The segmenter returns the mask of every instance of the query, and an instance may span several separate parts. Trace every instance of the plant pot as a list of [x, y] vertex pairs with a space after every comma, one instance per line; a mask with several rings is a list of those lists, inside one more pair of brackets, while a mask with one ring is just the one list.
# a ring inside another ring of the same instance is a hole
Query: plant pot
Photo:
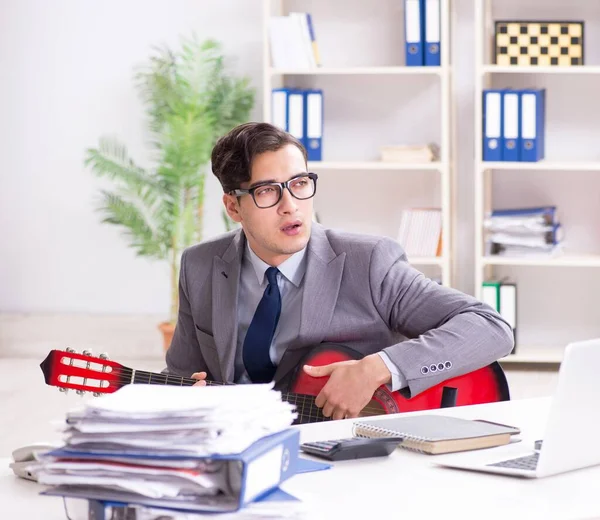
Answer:
[[158, 327], [161, 332], [162, 332], [163, 336], [163, 348], [165, 352], [168, 350], [171, 344], [173, 336], [175, 329], [175, 325], [169, 322], [161, 322]]

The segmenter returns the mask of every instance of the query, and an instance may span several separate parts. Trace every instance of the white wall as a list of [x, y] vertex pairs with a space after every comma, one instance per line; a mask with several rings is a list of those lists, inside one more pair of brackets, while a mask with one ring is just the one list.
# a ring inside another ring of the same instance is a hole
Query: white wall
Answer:
[[[166, 265], [135, 258], [116, 227], [101, 225], [95, 210], [99, 183], [83, 165], [84, 149], [97, 145], [99, 136], [113, 133], [126, 143], [132, 156], [143, 165], [149, 166], [142, 107], [132, 82], [133, 67], [144, 63], [155, 44], [177, 45], [180, 35], [190, 36], [193, 30], [200, 38], [213, 37], [222, 41], [236, 73], [251, 75], [255, 87], [260, 87], [262, 61], [260, 0], [219, 1], [179, 0], [59, 0], [48, 2], [37, 0], [2, 0], [0, 22], [0, 141], [2, 145], [2, 173], [0, 177], [0, 231], [2, 252], [0, 262], [0, 312], [168, 313], [169, 306], [168, 271]], [[218, 197], [219, 185], [211, 174], [206, 235], [222, 231]], [[260, 117], [260, 89], [256, 89], [259, 102], [252, 117]]]
[[[132, 83], [132, 67], [145, 61], [153, 44], [165, 42], [175, 46], [179, 35], [194, 31], [201, 37], [215, 37], [223, 42], [227, 53], [235, 58], [233, 71], [251, 76], [258, 98], [252, 118], [261, 119], [262, 65], [262, 0], [0, 0], [0, 71], [0, 142], [2, 146], [2, 172], [0, 176], [0, 314], [0, 354], [36, 348], [44, 343], [44, 326], [53, 331], [50, 340], [63, 341], [59, 328], [39, 318], [14, 326], [14, 313], [64, 315], [73, 324], [80, 315], [150, 315], [148, 322], [136, 322], [128, 337], [135, 344], [140, 331], [168, 313], [168, 275], [166, 266], [135, 258], [116, 228], [100, 224], [94, 209], [99, 184], [82, 165], [84, 150], [108, 132], [125, 140], [134, 158], [148, 166], [142, 110]], [[437, 110], [433, 104], [422, 114], [423, 91], [437, 88], [434, 80], [416, 77], [410, 86], [397, 77], [379, 85], [376, 78], [323, 77], [317, 84], [329, 90], [327, 109], [337, 125], [329, 130], [327, 159], [375, 159], [376, 150], [393, 133], [396, 142], [439, 138], [438, 124], [431, 124]], [[395, 16], [401, 24], [401, 0], [329, 0], [291, 2], [290, 6], [324, 13], [316, 25], [324, 57], [330, 56], [339, 65], [360, 58], [368, 64], [390, 65], [402, 60], [402, 40], [389, 21]], [[457, 288], [473, 293], [473, 93], [474, 89], [473, 0], [452, 0], [455, 7], [452, 57], [457, 115]], [[593, 302], [600, 287], [586, 282], [599, 279], [598, 271], [534, 270], [528, 268], [508, 272], [521, 280], [527, 306], [525, 336], [559, 344], [577, 334], [600, 335], [597, 307]], [[394, 234], [400, 216], [388, 210], [397, 197], [414, 194], [413, 204], [434, 204], [439, 197], [435, 176], [371, 172], [373, 185], [365, 204], [340, 196], [338, 179], [331, 176], [319, 184], [319, 204], [325, 224], [349, 226], [360, 225], [366, 232]], [[600, 185], [596, 174], [574, 174], [572, 183], [554, 173], [530, 175], [525, 185], [517, 172], [495, 177], [495, 205], [557, 203], [563, 208], [573, 245], [598, 253], [600, 234], [570, 219], [600, 218], [597, 202]], [[589, 158], [596, 155], [598, 103], [592, 103], [599, 79], [586, 78], [575, 83], [577, 96], [572, 96], [573, 83], [559, 78], [550, 80], [552, 105], [548, 109], [555, 122], [549, 125], [549, 156], [576, 158], [580, 150]], [[581, 0], [557, 10], [541, 0], [529, 0], [526, 13], [518, 0], [497, 1], [503, 17], [535, 16], [541, 7], [550, 15], [593, 17], [595, 25], [587, 24], [592, 44], [600, 16], [600, 10]], [[210, 175], [206, 237], [221, 231], [219, 186]], [[75, 337], [83, 342], [91, 323], [84, 321]], [[350, 188], [363, 178], [354, 173], [344, 178]], [[96, 322], [95, 333], [110, 326], [111, 320]], [[30, 328], [39, 326], [34, 339], [27, 339]], [[567, 280], [557, 285], [553, 281], [564, 274]], [[545, 326], [551, 310], [553, 328]], [[403, 107], [395, 103], [401, 96], [407, 102]], [[120, 328], [118, 340], [128, 335]], [[572, 303], [581, 302], [584, 313]]]

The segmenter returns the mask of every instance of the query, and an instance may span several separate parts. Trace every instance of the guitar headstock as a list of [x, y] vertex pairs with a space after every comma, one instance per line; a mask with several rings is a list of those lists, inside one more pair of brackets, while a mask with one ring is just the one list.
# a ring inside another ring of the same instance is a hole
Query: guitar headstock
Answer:
[[47, 384], [51, 386], [55, 386], [66, 392], [70, 389], [75, 389], [79, 395], [88, 392], [92, 392], [96, 395], [114, 392], [129, 382], [127, 376], [127, 372], [132, 370], [118, 363], [109, 360], [104, 353], [97, 357], [92, 356], [90, 351], [84, 351], [80, 354], [68, 347], [66, 350], [52, 350], [40, 365]]

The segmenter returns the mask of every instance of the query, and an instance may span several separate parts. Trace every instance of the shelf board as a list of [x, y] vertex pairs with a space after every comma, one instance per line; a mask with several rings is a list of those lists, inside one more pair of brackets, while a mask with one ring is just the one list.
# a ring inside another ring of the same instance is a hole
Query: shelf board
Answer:
[[308, 165], [309, 170], [324, 170], [413, 170], [438, 171], [442, 169], [443, 163], [438, 162], [422, 163], [407, 163], [393, 162], [373, 161], [353, 162], [343, 161], [339, 162], [333, 161], [310, 161]]
[[527, 258], [494, 256], [486, 256], [482, 257], [482, 264], [487, 265], [531, 266], [566, 267], [600, 267], [600, 255], [582, 255], [578, 256], [572, 255], [563, 255], [548, 258], [544, 257], [531, 257]]
[[564, 354], [564, 347], [556, 347], [552, 348], [544, 347], [521, 346], [517, 345], [516, 354], [511, 354], [499, 360], [500, 364], [516, 364], [520, 363], [527, 364], [559, 364], [562, 362]]
[[555, 74], [564, 75], [568, 74], [583, 75], [595, 75], [600, 74], [600, 66], [515, 66], [484, 65], [481, 69], [483, 73], [493, 73], [526, 74]]
[[410, 264], [415, 265], [442, 265], [444, 260], [443, 261], [443, 257], [409, 257], [408, 260]]
[[557, 171], [600, 171], [600, 161], [563, 161], [551, 161], [544, 160], [536, 162], [480, 162], [480, 171], [491, 170], [543, 170], [548, 171], [552, 170]]
[[269, 72], [271, 76], [286, 75], [440, 75], [445, 68], [436, 66], [420, 67], [394, 66], [373, 67], [368, 66], [366, 67], [322, 67], [310, 69], [280, 69], [270, 68]]

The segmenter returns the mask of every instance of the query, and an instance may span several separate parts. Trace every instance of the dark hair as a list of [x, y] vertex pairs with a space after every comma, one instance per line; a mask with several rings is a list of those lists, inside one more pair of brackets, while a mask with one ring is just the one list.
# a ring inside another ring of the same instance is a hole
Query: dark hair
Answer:
[[290, 144], [296, 146], [302, 153], [306, 163], [307, 157], [305, 148], [294, 136], [268, 123], [254, 122], [249, 122], [237, 126], [218, 140], [212, 151], [211, 160], [213, 173], [218, 179], [225, 193], [239, 188], [242, 183], [250, 180], [252, 163], [255, 157], [267, 151], [276, 151]]

